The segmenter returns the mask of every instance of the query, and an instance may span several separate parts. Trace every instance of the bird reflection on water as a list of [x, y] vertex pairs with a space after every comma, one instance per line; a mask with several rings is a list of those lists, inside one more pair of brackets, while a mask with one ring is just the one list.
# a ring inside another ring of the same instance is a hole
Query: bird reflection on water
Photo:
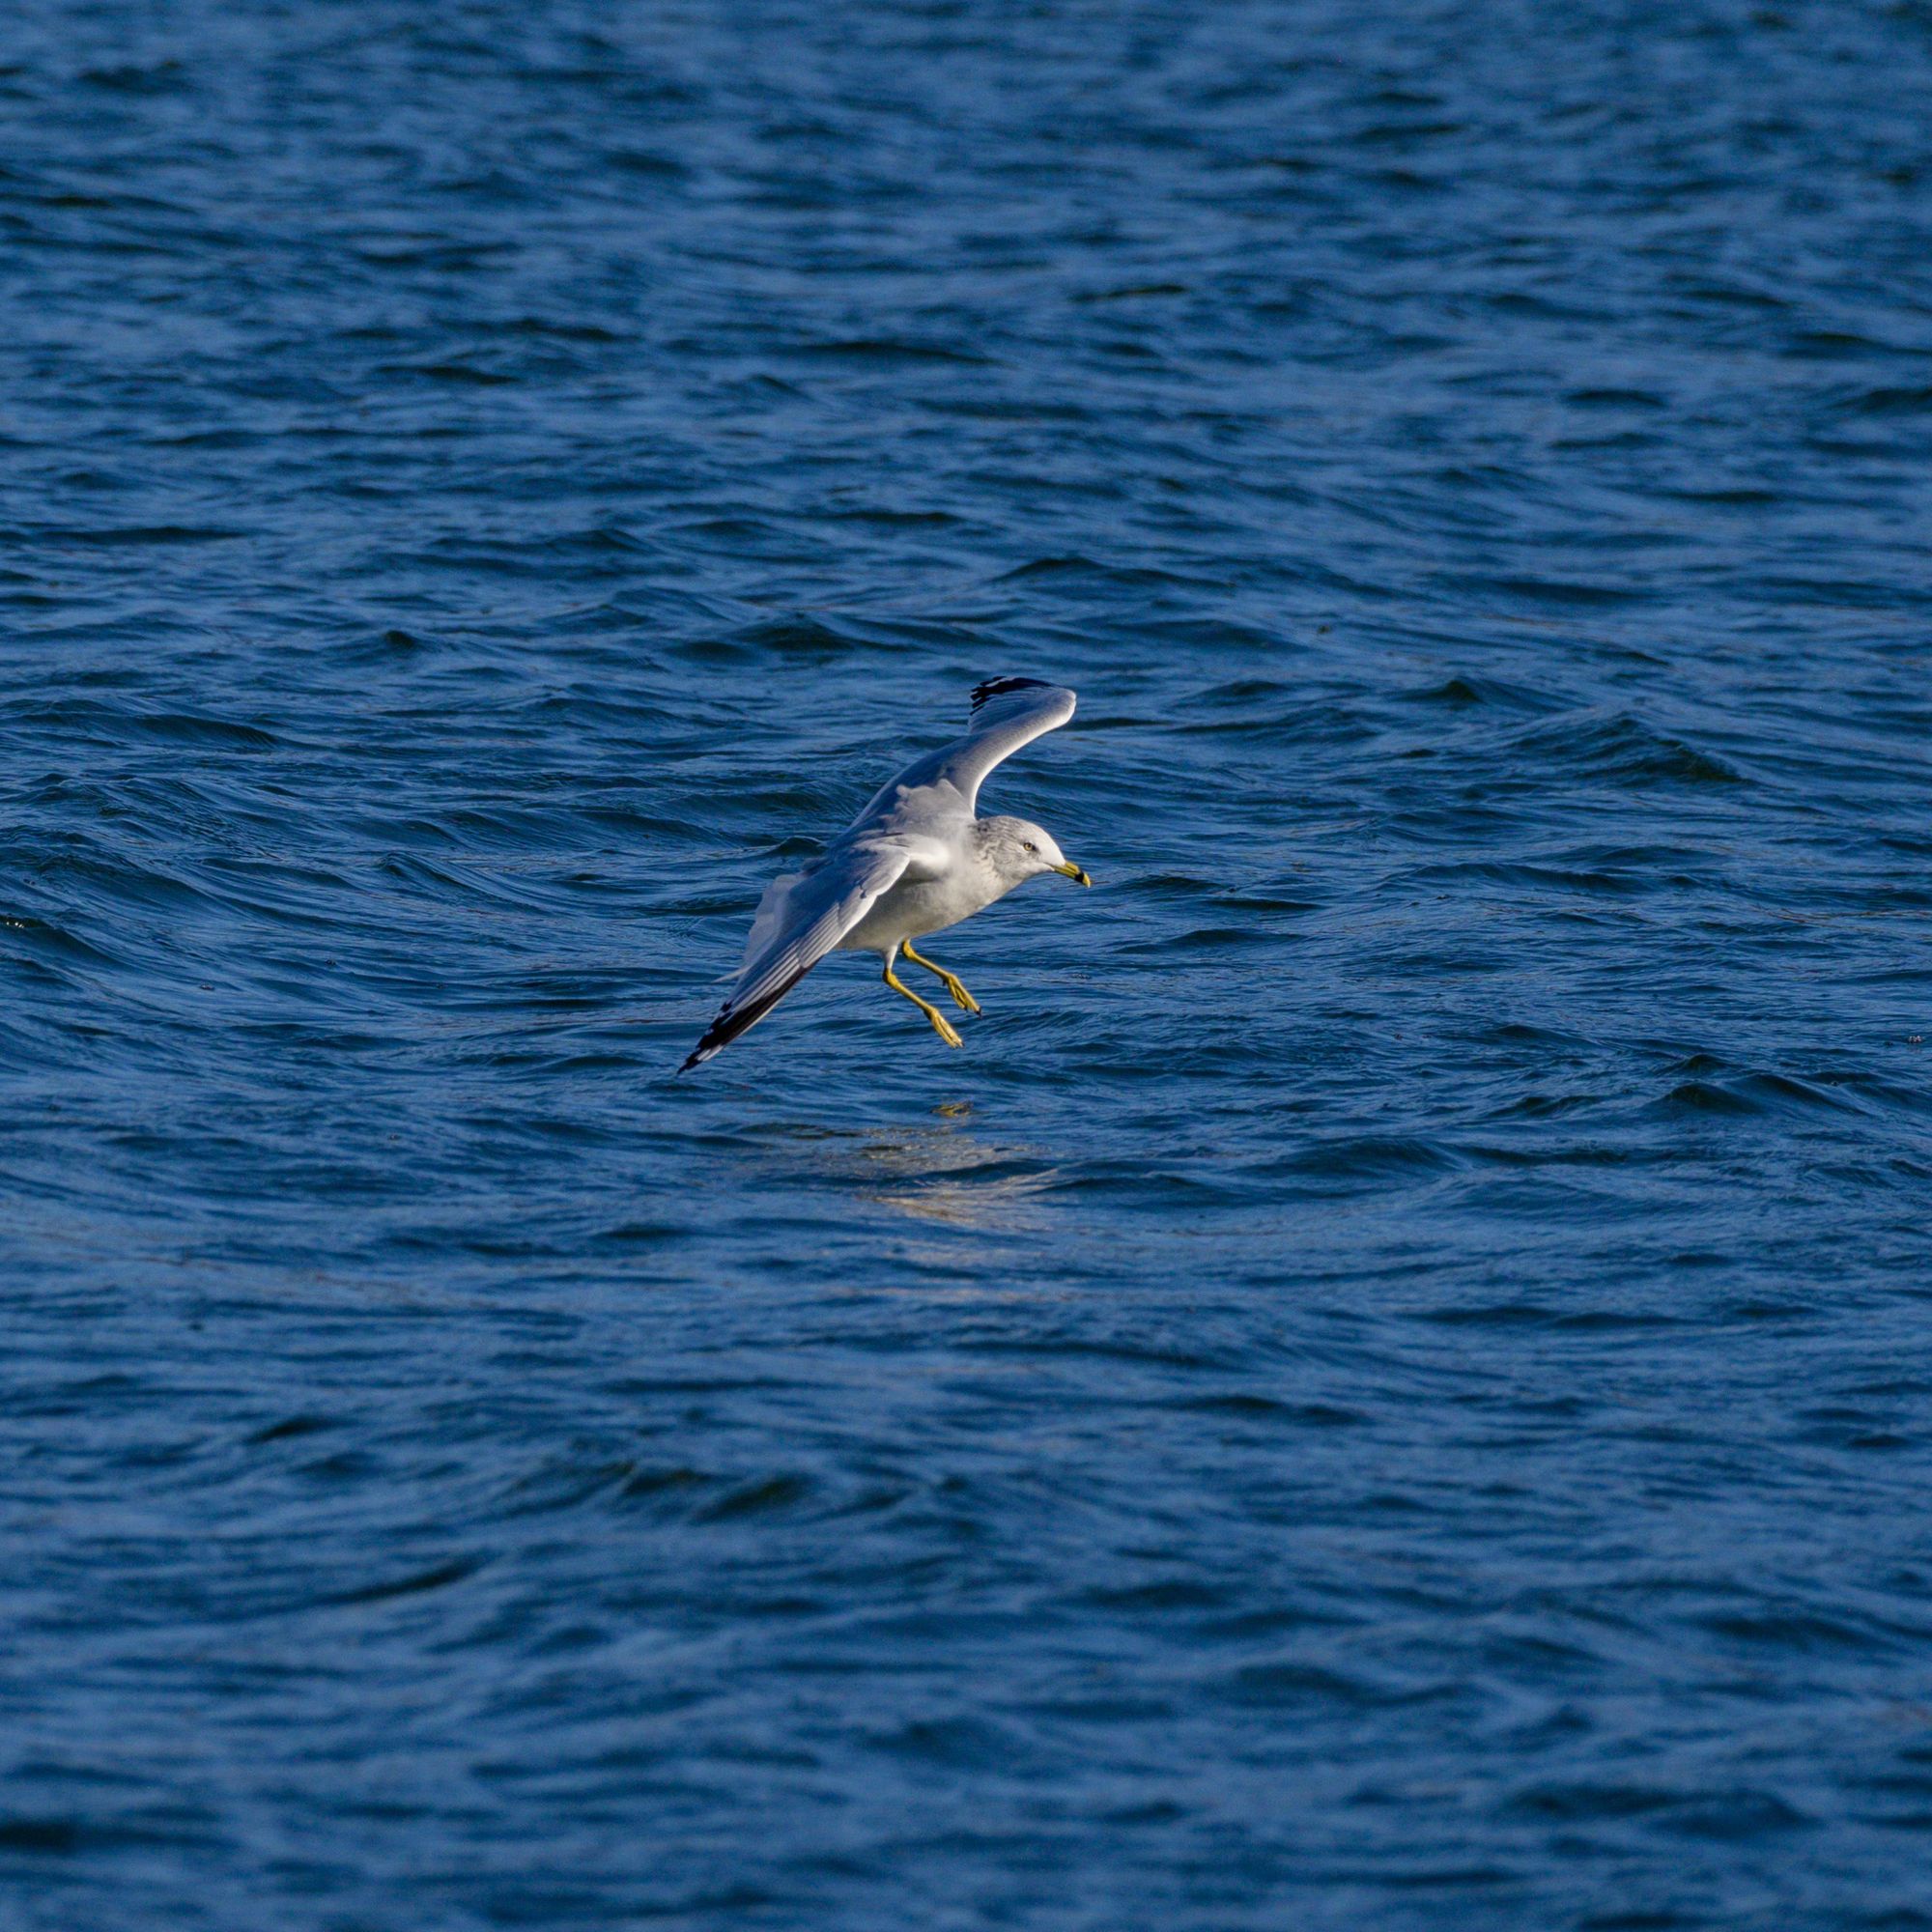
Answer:
[[914, 1219], [990, 1233], [1026, 1235], [1047, 1225], [1046, 1201], [1060, 1181], [1060, 1170], [1038, 1147], [1021, 1141], [983, 1137], [964, 1124], [975, 1111], [970, 1101], [952, 1101], [931, 1109], [937, 1120], [861, 1129], [828, 1129], [821, 1123], [800, 1124], [781, 1130], [787, 1143], [808, 1145], [814, 1151], [811, 1164], [820, 1182], [852, 1188], [858, 1199]]
[[916, 1126], [877, 1136], [865, 1147], [866, 1157], [891, 1175], [895, 1184], [867, 1198], [911, 1217], [990, 1232], [1026, 1233], [1045, 1224], [1046, 1199], [1059, 1183], [1059, 1169], [1040, 1163], [1039, 1151], [1022, 1145], [987, 1142], [950, 1124], [941, 1127]]

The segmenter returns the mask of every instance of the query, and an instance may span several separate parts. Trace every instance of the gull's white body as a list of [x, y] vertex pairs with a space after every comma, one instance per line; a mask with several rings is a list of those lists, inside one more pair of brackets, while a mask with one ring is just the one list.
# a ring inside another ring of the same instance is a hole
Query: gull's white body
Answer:
[[970, 734], [916, 760], [881, 789], [812, 866], [772, 881], [757, 910], [735, 988], [685, 1066], [700, 1065], [763, 1017], [813, 964], [831, 951], [877, 951], [889, 974], [900, 946], [964, 921], [1029, 877], [1050, 870], [1085, 878], [1065, 861], [1049, 835], [1020, 820], [976, 816], [978, 788], [994, 766], [1034, 738], [1067, 722], [1076, 707], [1073, 692], [1033, 680], [994, 679], [975, 691]]

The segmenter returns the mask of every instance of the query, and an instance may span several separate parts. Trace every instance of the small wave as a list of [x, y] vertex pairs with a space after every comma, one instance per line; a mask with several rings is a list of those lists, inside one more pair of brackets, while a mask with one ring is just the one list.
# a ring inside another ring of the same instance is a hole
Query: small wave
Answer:
[[0, 913], [0, 944], [14, 945], [32, 953], [68, 963], [99, 967], [117, 964], [115, 957], [63, 924], [43, 917]]
[[1037, 557], [1001, 573], [993, 582], [1008, 582], [1061, 579], [1092, 579], [1097, 583], [1125, 586], [1151, 586], [1191, 584], [1197, 580], [1153, 566], [1109, 564], [1076, 553]]
[[1453, 1694], [1450, 1685], [1408, 1685], [1379, 1682], [1363, 1672], [1350, 1673], [1315, 1662], [1285, 1661], [1250, 1663], [1218, 1681], [1220, 1693], [1242, 1705], [1270, 1710], [1329, 1705], [1360, 1712], [1411, 1705]]
[[1127, 943], [1117, 950], [1122, 956], [1155, 956], [1266, 945], [1273, 942], [1275, 935], [1254, 926], [1198, 928], [1184, 933], [1156, 939]]
[[239, 541], [252, 534], [247, 530], [223, 526], [176, 525], [151, 525], [92, 527], [49, 527], [9, 531], [4, 533], [16, 543], [102, 549], [184, 546]]
[[240, 721], [189, 713], [138, 711], [94, 699], [63, 699], [44, 703], [27, 703], [9, 708], [7, 715], [14, 724], [75, 732], [96, 743], [126, 743], [131, 738], [153, 738], [186, 746], [250, 752], [273, 750], [279, 741], [269, 730]]
[[656, 151], [634, 148], [606, 150], [604, 157], [609, 164], [624, 174], [674, 182], [688, 179], [691, 171], [684, 162], [675, 156]]
[[1622, 1783], [1550, 1782], [1524, 1787], [1507, 1801], [1506, 1809], [1522, 1816], [1566, 1822], [1604, 1821], [1642, 1816], [1685, 1804], [1686, 1794], [1662, 1786]]
[[1533, 729], [1515, 740], [1512, 753], [1625, 785], [1639, 786], [1654, 784], [1732, 785], [1747, 782], [1743, 774], [1719, 757], [1657, 729], [1631, 714], [1618, 712], [1567, 718]]
[[1552, 1326], [1558, 1319], [1556, 1312], [1541, 1301], [1509, 1301], [1432, 1310], [1419, 1317], [1428, 1323], [1438, 1327], [1510, 1328]]
[[340, 1605], [366, 1605], [439, 1591], [465, 1580], [486, 1566], [481, 1556], [458, 1555], [421, 1570], [343, 1591], [326, 1600]]
[[185, 91], [188, 82], [187, 69], [181, 60], [166, 59], [146, 65], [132, 62], [85, 69], [78, 77], [84, 85], [116, 94], [151, 96]]
[[434, 383], [483, 387], [504, 386], [515, 383], [520, 379], [511, 373], [484, 368], [472, 363], [450, 359], [430, 362], [383, 365], [379, 373], [385, 375], [411, 377]]
[[1664, 1107], [1701, 1114], [1747, 1116], [1763, 1111], [1748, 1097], [1724, 1087], [1702, 1081], [1692, 1081], [1680, 1084], [1668, 1093], [1662, 1103]]
[[1932, 385], [1909, 385], [1905, 386], [1879, 386], [1859, 391], [1847, 398], [1840, 407], [1849, 414], [1881, 416], [1917, 415], [1932, 412]]
[[276, 749], [278, 741], [274, 734], [261, 727], [231, 720], [178, 713], [137, 715], [129, 722], [145, 735], [184, 745], [237, 751], [259, 752]]
[[890, 366], [896, 364], [944, 363], [978, 366], [989, 363], [993, 358], [980, 352], [933, 342], [885, 337], [834, 340], [802, 345], [798, 354]]
[[1538, 892], [1565, 892], [1622, 897], [1635, 896], [1683, 880], [1652, 878], [1639, 873], [1609, 870], [1574, 870], [1529, 864], [1498, 862], [1478, 862], [1425, 867], [1391, 877], [1383, 883], [1383, 891], [1410, 889], [1417, 886], [1464, 884], [1471, 881], [1482, 881]]
[[1361, 1135], [1323, 1142], [1280, 1160], [1265, 1163], [1261, 1172], [1348, 1180], [1445, 1174], [1467, 1164], [1457, 1152], [1435, 1141], [1420, 1137]]
[[1642, 388], [1605, 386], [1587, 386], [1565, 391], [1563, 400], [1572, 406], [1580, 408], [1662, 410], [1666, 406], [1666, 399], [1657, 391]]
[[809, 1478], [795, 1473], [780, 1473], [738, 1486], [696, 1513], [694, 1520], [706, 1523], [717, 1523], [787, 1513], [806, 1501], [814, 1491]]
[[1188, 1411], [1323, 1430], [1352, 1428], [1366, 1425], [1368, 1418], [1361, 1411], [1321, 1403], [1293, 1403], [1258, 1394], [1238, 1391], [1182, 1399], [1174, 1406]]
[[16, 1816], [0, 1817], [0, 1853], [68, 1858], [83, 1850], [88, 1843], [99, 1837], [110, 1843], [122, 1834], [115, 1832], [99, 1833], [85, 1821], [75, 1818]]
[[1561, 609], [1612, 609], [1646, 602], [1654, 593], [1647, 589], [1579, 580], [1519, 576], [1468, 581], [1463, 587], [1478, 593], [1486, 591], [1523, 602]]
[[711, 663], [744, 663], [771, 657], [787, 662], [822, 664], [871, 646], [863, 639], [808, 613], [763, 619], [723, 637], [711, 636], [674, 647], [679, 656]]
[[1015, 1748], [1013, 1737], [1003, 1727], [978, 1717], [916, 1719], [871, 1739], [872, 1748], [928, 1767], [940, 1767], [954, 1773], [972, 1770], [990, 1772], [1010, 1762]]
[[310, 1412], [302, 1412], [260, 1428], [247, 1438], [251, 1446], [259, 1446], [284, 1440], [296, 1439], [331, 1429], [338, 1426], [332, 1418]]
[[1192, 293], [1186, 285], [1175, 282], [1148, 282], [1076, 293], [1069, 298], [1077, 304], [1098, 304], [1128, 300], [1181, 297]]
[[1412, 701], [1460, 709], [1485, 708], [1521, 713], [1543, 714], [1556, 709], [1560, 700], [1528, 687], [1472, 673], [1458, 673], [1439, 684], [1408, 694]]
[[1670, 1089], [1660, 1104], [1663, 1109], [1731, 1117], [1770, 1116], [1794, 1112], [1840, 1112], [1852, 1110], [1852, 1103], [1833, 1090], [1776, 1072], [1748, 1074], [1723, 1082], [1702, 1077], [1685, 1081]]

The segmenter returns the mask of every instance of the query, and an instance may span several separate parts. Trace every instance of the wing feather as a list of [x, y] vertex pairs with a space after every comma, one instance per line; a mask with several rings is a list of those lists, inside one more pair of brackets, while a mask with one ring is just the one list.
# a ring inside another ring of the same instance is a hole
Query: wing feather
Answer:
[[[753, 944], [735, 988], [679, 1071], [703, 1064], [765, 1016], [792, 987], [864, 918], [875, 901], [898, 880], [916, 855], [908, 846], [877, 841], [858, 843], [832, 852], [816, 869], [774, 882], [767, 892], [753, 925]], [[759, 927], [769, 921], [771, 929], [758, 947]]]
[[897, 803], [900, 793], [936, 785], [949, 785], [961, 796], [969, 812], [976, 810], [979, 788], [993, 769], [1026, 744], [1067, 722], [1074, 714], [1077, 696], [1068, 689], [1023, 677], [1002, 677], [985, 681], [973, 692], [970, 728], [967, 736], [921, 756], [881, 788], [856, 821], [860, 826], [884, 815]]
[[755, 913], [739, 966], [727, 977], [740, 980], [753, 963], [782, 928], [788, 904], [794, 890], [809, 874], [809, 869], [776, 876], [766, 888]]

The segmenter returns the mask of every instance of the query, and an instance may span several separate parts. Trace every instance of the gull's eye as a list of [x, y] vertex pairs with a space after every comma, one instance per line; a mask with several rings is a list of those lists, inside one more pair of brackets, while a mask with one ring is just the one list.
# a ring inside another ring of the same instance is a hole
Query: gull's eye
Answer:
[[1023, 841], [1023, 848], [1029, 852], [1036, 852], [1037, 848], [1033, 841]]

